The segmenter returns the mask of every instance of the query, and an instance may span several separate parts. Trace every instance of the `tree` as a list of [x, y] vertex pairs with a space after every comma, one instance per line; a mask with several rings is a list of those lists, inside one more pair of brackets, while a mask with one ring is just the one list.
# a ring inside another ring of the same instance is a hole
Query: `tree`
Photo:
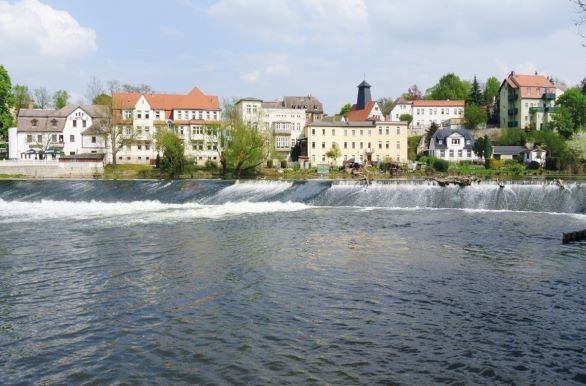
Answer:
[[586, 76], [582, 81], [581, 83], [582, 91], [583, 94], [586, 95]]
[[410, 101], [418, 100], [422, 99], [422, 92], [421, 92], [416, 84], [415, 84], [408, 88], [407, 93], [403, 94], [403, 98]]
[[68, 92], [64, 90], [57, 90], [53, 95], [53, 102], [54, 106], [56, 109], [60, 109], [67, 105], [69, 100], [70, 96]]
[[122, 117], [114, 114], [114, 111], [116, 107], [112, 101], [96, 107], [96, 111], [99, 111], [100, 115], [98, 122], [105, 138], [106, 142], [106, 146], [108, 146], [112, 156], [112, 164], [115, 168], [117, 164], [117, 154], [122, 147], [134, 143], [135, 137], [134, 130], [130, 127], [122, 127], [121, 122]]
[[347, 103], [348, 104], [343, 105], [339, 113], [340, 116], [346, 117], [351, 110], [352, 108], [351, 104]]
[[35, 104], [35, 108], [44, 109], [49, 108], [50, 98], [51, 100], [50, 95], [48, 91], [45, 87], [40, 87], [35, 89], [34, 88], [33, 94], [34, 93]]
[[16, 110], [16, 114], [18, 115], [19, 110], [23, 108], [28, 108], [31, 102], [32, 102], [32, 98], [29, 90], [27, 86], [16, 84], [13, 89], [14, 101], [14, 106]]
[[12, 114], [11, 110], [14, 105], [14, 96], [12, 93], [11, 79], [7, 71], [2, 64], [0, 66], [0, 138], [5, 138], [8, 129], [14, 125], [14, 118]]
[[185, 169], [185, 166], [187, 162], [184, 153], [184, 141], [171, 131], [169, 130], [165, 130], [160, 137], [160, 144], [163, 151], [163, 155], [160, 166], [163, 171], [167, 172], [170, 178], [172, 179], [182, 174]]
[[98, 95], [106, 93], [103, 85], [101, 81], [94, 76], [93, 76], [89, 82], [86, 87], [86, 92], [85, 96], [88, 101], [93, 101]]
[[436, 122], [432, 122], [426, 133], [426, 143], [429, 145], [435, 132], [439, 129], [439, 127]]
[[462, 80], [456, 75], [452, 73], [448, 73], [441, 78], [438, 83], [429, 90], [429, 99], [436, 100], [464, 100], [467, 96], [470, 88], [468, 82]]
[[379, 106], [385, 117], [389, 115], [391, 111], [394, 101], [392, 98], [388, 97], [382, 97], [377, 100]]
[[129, 84], [124, 84], [120, 87], [122, 92], [131, 93], [153, 93], [154, 91], [151, 86], [146, 84], [142, 84], [137, 86]]
[[484, 156], [485, 146], [483, 137], [478, 137], [475, 141], [473, 145], [473, 151], [478, 158], [482, 159]]
[[499, 141], [498, 139], [498, 144], [502, 146], [525, 146], [526, 140], [525, 131], [514, 128], [502, 128], [500, 134]]
[[251, 128], [241, 122], [240, 124], [230, 128], [227, 137], [225, 152], [225, 158], [229, 169], [233, 170], [234, 175], [239, 179], [243, 173], [255, 168], [265, 162], [267, 157], [266, 140], [265, 136], [260, 133], [257, 128]]
[[341, 151], [337, 144], [333, 142], [332, 146], [325, 154], [327, 157], [333, 159], [335, 165], [337, 158], [339, 158], [341, 155]]
[[[559, 110], [561, 108], [567, 109], [571, 117], [571, 130], [570, 137], [573, 134], [586, 129], [586, 97], [579, 88], [572, 88], [567, 90], [557, 99], [556, 104]], [[565, 110], [562, 114], [566, 115]], [[560, 119], [563, 121], [560, 115]]]
[[498, 95], [500, 87], [500, 81], [495, 77], [493, 76], [488, 78], [485, 84], [483, 95], [485, 105], [489, 105], [493, 103]]
[[552, 115], [552, 119], [550, 123], [550, 128], [556, 130], [560, 136], [566, 139], [570, 139], [575, 132], [574, 124], [571, 111], [566, 106], [560, 106]]
[[484, 99], [478, 82], [476, 76], [474, 76], [474, 78], [470, 88], [470, 90], [467, 97], [466, 102], [469, 105], [473, 104], [478, 105], [483, 105]]
[[407, 122], [408, 126], [408, 128], [413, 120], [413, 116], [410, 114], [404, 113], [406, 114], [401, 114], [399, 118], [400, 121]]
[[106, 106], [111, 104], [112, 102], [112, 98], [110, 95], [103, 93], [97, 96], [92, 100], [92, 104], [97, 105], [101, 105]]
[[464, 109], [464, 116], [466, 123], [467, 129], [475, 129], [481, 124], [486, 123], [487, 119], [487, 115], [486, 111], [483, 106], [476, 104], [467, 104]]
[[483, 144], [484, 148], [483, 150], [485, 161], [485, 168], [489, 169], [490, 167], [490, 160], [492, 157], [493, 149], [491, 140], [489, 139], [487, 135], [485, 135], [483, 140]]

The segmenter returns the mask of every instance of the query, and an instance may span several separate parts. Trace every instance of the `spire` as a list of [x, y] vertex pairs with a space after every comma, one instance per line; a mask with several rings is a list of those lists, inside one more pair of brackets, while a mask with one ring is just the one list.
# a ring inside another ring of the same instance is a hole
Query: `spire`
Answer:
[[364, 80], [357, 86], [358, 88], [358, 93], [356, 107], [357, 110], [363, 110], [370, 101], [372, 100], [371, 95], [370, 88], [371, 86]]

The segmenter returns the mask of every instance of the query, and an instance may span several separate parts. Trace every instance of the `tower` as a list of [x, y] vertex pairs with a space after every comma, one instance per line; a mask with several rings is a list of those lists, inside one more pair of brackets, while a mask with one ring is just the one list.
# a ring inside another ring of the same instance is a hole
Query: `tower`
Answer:
[[372, 99], [371, 96], [370, 87], [371, 87], [366, 81], [362, 81], [357, 87], [358, 87], [358, 93], [356, 106], [356, 110], [363, 110], [366, 106]]

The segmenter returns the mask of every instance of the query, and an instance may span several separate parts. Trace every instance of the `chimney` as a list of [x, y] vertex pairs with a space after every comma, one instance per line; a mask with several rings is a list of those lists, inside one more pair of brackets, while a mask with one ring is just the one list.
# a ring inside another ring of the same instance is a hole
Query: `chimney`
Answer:
[[28, 109], [32, 109], [33, 107], [33, 101], [31, 100], [29, 100], [28, 105]]

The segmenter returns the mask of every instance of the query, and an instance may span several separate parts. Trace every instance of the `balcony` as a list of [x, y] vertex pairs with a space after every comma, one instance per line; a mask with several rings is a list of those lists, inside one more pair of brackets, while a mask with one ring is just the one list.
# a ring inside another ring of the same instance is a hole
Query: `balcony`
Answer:
[[555, 93], [544, 93], [542, 97], [542, 99], [547, 100], [555, 100]]
[[509, 108], [508, 111], [508, 115], [510, 116], [519, 114], [518, 113], [518, 108], [514, 107], [516, 108]]
[[272, 125], [272, 129], [274, 134], [285, 135], [291, 135], [292, 128], [293, 124], [290, 122], [273, 122]]
[[518, 95], [514, 93], [510, 93], [508, 96], [508, 101], [516, 101], [518, 99]]
[[532, 114], [540, 112], [543, 112], [547, 109], [544, 107], [531, 107], [529, 110], [530, 114]]

